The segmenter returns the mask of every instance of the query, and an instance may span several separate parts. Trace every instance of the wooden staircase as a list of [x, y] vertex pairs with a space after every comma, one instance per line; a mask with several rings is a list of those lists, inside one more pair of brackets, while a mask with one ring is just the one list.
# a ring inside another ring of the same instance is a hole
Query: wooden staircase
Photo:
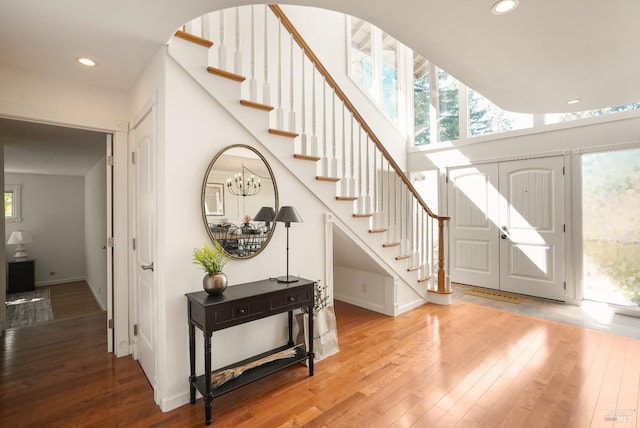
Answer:
[[[208, 65], [208, 50], [213, 46], [212, 42], [182, 30], [178, 31], [169, 46], [169, 54], [275, 156], [301, 180], [361, 241], [360, 245], [368, 251], [372, 250], [394, 278], [405, 283], [425, 301], [446, 304], [452, 301], [447, 272], [446, 225], [448, 217], [437, 216], [426, 205], [405, 175], [373, 133], [278, 6], [270, 5], [270, 9], [278, 20], [278, 40], [283, 27], [291, 36], [290, 76], [294, 76], [294, 42], [299, 46], [301, 62], [301, 91], [295, 94], [292, 82], [289, 94], [278, 92], [278, 107], [257, 100], [255, 87], [252, 81], [249, 99], [241, 97], [247, 78], [240, 74]], [[295, 103], [301, 111], [301, 133], [295, 131], [297, 123], [293, 118], [296, 113], [290, 113], [289, 129], [284, 129], [282, 98], [290, 95], [292, 111]], [[316, 134], [317, 108], [322, 110], [322, 150], [314, 146], [320, 138]], [[260, 120], [245, 119], [246, 115], [240, 109], [249, 109], [266, 115]], [[310, 67], [314, 76], [312, 86], [304, 77]], [[316, 81], [316, 76], [322, 76], [323, 83], [319, 97]], [[336, 114], [336, 99], [341, 103], [342, 119]], [[309, 116], [313, 124], [312, 136], [306, 132]], [[328, 92], [332, 96], [332, 108], [327, 107], [326, 96]], [[241, 86], [224, 87], [224, 81], [233, 82]], [[278, 49], [278, 69], [280, 69], [282, 50]], [[250, 80], [255, 82], [255, 66]], [[282, 73], [277, 87], [282, 88]], [[328, 148], [327, 139], [331, 139], [332, 148]], [[271, 125], [276, 110], [275, 127]], [[342, 139], [336, 136], [337, 132], [342, 132]], [[264, 128], [257, 123], [270, 124]], [[338, 154], [338, 145], [342, 150], [342, 155]], [[252, 23], [254, 10], [251, 6]], [[334, 189], [326, 188], [333, 183]], [[267, 17], [265, 8], [265, 29]], [[203, 53], [194, 52], [201, 49]]]

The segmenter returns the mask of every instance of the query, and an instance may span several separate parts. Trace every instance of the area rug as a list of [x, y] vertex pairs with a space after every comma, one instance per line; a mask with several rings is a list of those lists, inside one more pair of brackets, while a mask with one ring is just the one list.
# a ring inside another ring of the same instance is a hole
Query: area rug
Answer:
[[50, 297], [49, 289], [42, 289], [33, 291], [14, 293], [6, 295], [6, 306], [7, 328], [23, 327], [33, 325], [42, 322], [53, 320], [53, 314]]
[[518, 304], [525, 300], [526, 296], [510, 293], [508, 293], [497, 290], [478, 288], [470, 288], [466, 290], [465, 289], [464, 294], [467, 294], [496, 300]]

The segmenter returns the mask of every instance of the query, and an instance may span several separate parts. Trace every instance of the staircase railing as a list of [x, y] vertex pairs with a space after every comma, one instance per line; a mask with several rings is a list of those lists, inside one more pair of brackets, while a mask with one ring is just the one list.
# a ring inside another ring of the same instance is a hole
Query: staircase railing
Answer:
[[[249, 80], [243, 90], [247, 96], [246, 105], [267, 110], [275, 109], [272, 133], [296, 138], [295, 156], [300, 159], [318, 161], [318, 180], [338, 183], [336, 200], [353, 201], [355, 218], [370, 218], [369, 233], [387, 233], [384, 248], [399, 247], [395, 260], [408, 260], [408, 271], [418, 271], [418, 282], [428, 281], [429, 291], [445, 294], [451, 293], [448, 277], [448, 217], [435, 214], [424, 201], [405, 174], [279, 6], [267, 5], [273, 14], [267, 13], [266, 7], [246, 6], [213, 12], [189, 22], [183, 29], [191, 38], [216, 39], [217, 53], [210, 58], [218, 67], [220, 74], [237, 76], [238, 80], [243, 80], [245, 52], [249, 52]], [[228, 50], [227, 41], [233, 40], [232, 52]], [[270, 104], [275, 91], [275, 108]], [[433, 278], [437, 263], [437, 282]], [[256, 20], [256, 11], [263, 13]], [[287, 33], [283, 39], [283, 29]], [[262, 92], [258, 87], [262, 82]]]

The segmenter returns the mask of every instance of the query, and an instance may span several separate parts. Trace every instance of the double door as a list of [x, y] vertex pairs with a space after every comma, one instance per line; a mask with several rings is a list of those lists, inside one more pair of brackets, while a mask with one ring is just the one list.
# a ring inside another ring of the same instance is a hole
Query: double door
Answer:
[[450, 276], [454, 282], [558, 300], [564, 300], [564, 181], [562, 156], [478, 165], [450, 169], [448, 175], [448, 211], [452, 218], [450, 227], [451, 257]]

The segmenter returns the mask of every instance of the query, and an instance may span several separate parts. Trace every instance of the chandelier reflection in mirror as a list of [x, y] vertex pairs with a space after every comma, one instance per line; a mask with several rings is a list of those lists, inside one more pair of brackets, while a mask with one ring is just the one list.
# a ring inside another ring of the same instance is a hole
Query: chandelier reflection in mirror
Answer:
[[[242, 172], [235, 175], [233, 179], [227, 179], [226, 187], [231, 194], [244, 197], [257, 195], [261, 189], [261, 184], [260, 179], [256, 179], [252, 172], [242, 164]], [[245, 170], [252, 174], [247, 179], [245, 175]]]

